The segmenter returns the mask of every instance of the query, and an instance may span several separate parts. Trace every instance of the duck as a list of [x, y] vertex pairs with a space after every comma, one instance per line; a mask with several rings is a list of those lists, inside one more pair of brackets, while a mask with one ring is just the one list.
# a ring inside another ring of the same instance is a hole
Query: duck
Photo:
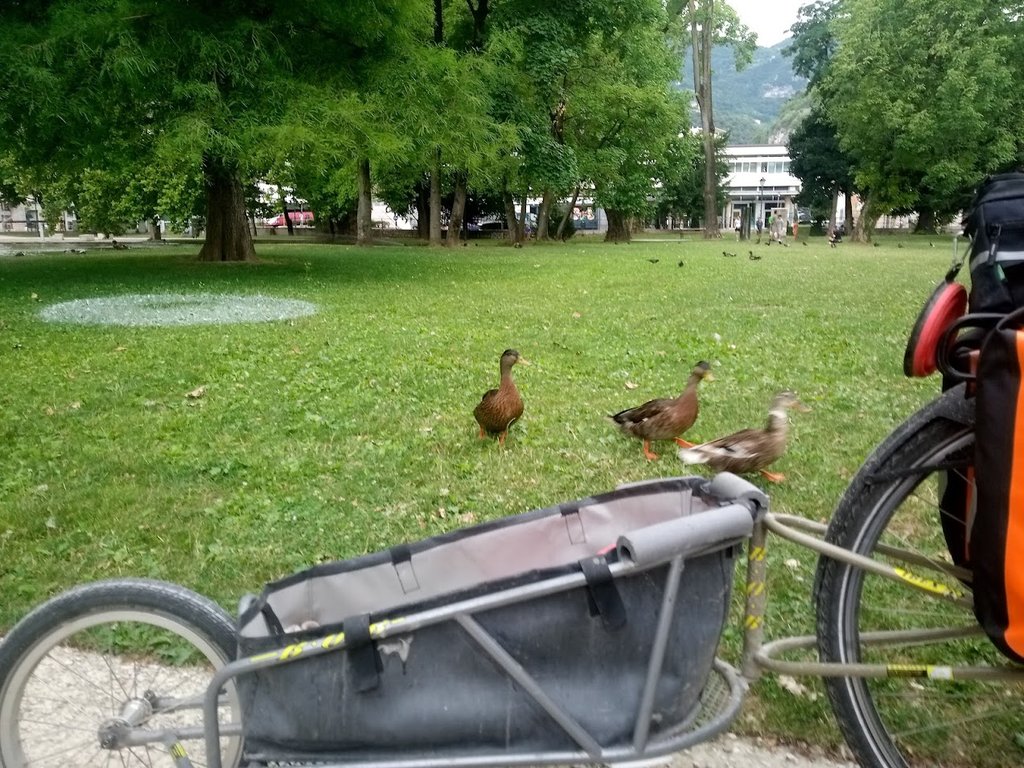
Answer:
[[785, 475], [768, 471], [764, 469], [781, 457], [786, 448], [788, 428], [788, 413], [790, 409], [806, 412], [811, 409], [803, 404], [792, 390], [784, 390], [775, 395], [770, 405], [767, 423], [763, 429], [745, 429], [709, 442], [679, 449], [678, 455], [684, 464], [706, 464], [714, 470], [744, 474], [757, 472], [771, 482], [778, 483], [784, 481]]
[[656, 460], [659, 456], [651, 450], [650, 441], [672, 439], [682, 446], [692, 446], [693, 444], [678, 437], [695, 424], [699, 409], [697, 394], [698, 385], [704, 380], [713, 381], [709, 362], [699, 361], [692, 370], [681, 394], [674, 398], [658, 398], [608, 416], [626, 435], [641, 439], [643, 452], [648, 461]]
[[500, 357], [500, 382], [498, 388], [486, 391], [474, 409], [473, 414], [479, 426], [479, 436], [482, 440], [486, 435], [497, 436], [500, 445], [504, 445], [509, 429], [523, 414], [524, 406], [522, 398], [512, 376], [512, 369], [517, 363], [530, 364], [517, 350], [509, 348], [503, 351]]

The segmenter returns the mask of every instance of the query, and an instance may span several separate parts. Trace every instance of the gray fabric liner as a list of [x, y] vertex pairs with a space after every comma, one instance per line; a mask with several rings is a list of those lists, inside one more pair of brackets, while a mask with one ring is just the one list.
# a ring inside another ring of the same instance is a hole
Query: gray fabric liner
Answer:
[[[643, 492], [635, 489], [620, 495], [606, 494], [565, 517], [556, 506], [544, 514], [508, 525], [492, 526], [413, 552], [411, 560], [397, 567], [388, 560], [357, 569], [331, 573], [310, 571], [307, 578], [292, 578], [266, 588], [262, 597], [287, 629], [311, 621], [323, 626], [335, 624], [352, 615], [387, 611], [518, 574], [570, 564], [614, 544], [630, 531], [706, 510], [718, 504], [693, 494], [694, 477], [691, 482], [660, 483]], [[249, 639], [272, 635], [262, 614], [255, 614], [240, 627], [239, 634]]]
[[[351, 654], [344, 650], [255, 671], [238, 678], [247, 752], [291, 760], [299, 753], [334, 756], [346, 764], [433, 757], [439, 766], [454, 758], [534, 754], [578, 748], [568, 734], [456, 624], [450, 619], [377, 643], [381, 685], [369, 691], [358, 691]], [[569, 717], [577, 721], [603, 748], [623, 747], [630, 743], [637, 719], [670, 568], [666, 564], [615, 579], [629, 615], [625, 626], [611, 632], [588, 611], [587, 588], [579, 587], [473, 614], [482, 627]], [[657, 682], [650, 726], [653, 737], [671, 732], [695, 713], [728, 612], [734, 562], [731, 548], [691, 558], [681, 572], [678, 595], [670, 607], [669, 634]], [[275, 639], [242, 639], [241, 653], [259, 652]]]

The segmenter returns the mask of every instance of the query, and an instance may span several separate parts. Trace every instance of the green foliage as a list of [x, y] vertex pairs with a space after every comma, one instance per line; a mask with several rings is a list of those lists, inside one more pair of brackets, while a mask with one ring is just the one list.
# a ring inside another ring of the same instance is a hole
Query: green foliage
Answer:
[[793, 39], [783, 50], [783, 54], [792, 58], [792, 68], [796, 74], [807, 79], [811, 88], [818, 87], [827, 72], [836, 48], [836, 42], [832, 27], [833, 22], [838, 15], [840, 4], [835, 0], [816, 0], [799, 8], [798, 19], [791, 28]]
[[[670, 215], [677, 220], [698, 221], [703, 212], [703, 192], [705, 173], [705, 163], [701, 138], [695, 134], [686, 131], [672, 141], [660, 161], [656, 164], [658, 183], [655, 195], [655, 216], [664, 223]], [[724, 178], [728, 173], [728, 165], [724, 158], [725, 141], [723, 136], [719, 142], [719, 149], [717, 177]], [[720, 203], [724, 205], [725, 190], [719, 189]]]
[[[297, 7], [219, 0], [198, 5], [187, 0], [152, 3], [145, 0], [60, 0], [29, 10], [17, 5], [0, 8], [0, 22], [6, 31], [0, 43], [0, 77], [22, 87], [0, 90], [0, 126], [20, 167], [32, 176], [63, 176], [66, 189], [88, 195], [77, 202], [99, 226], [114, 229], [102, 216], [149, 213], [157, 203], [174, 206], [160, 214], [180, 219], [204, 191], [202, 184], [184, 192], [180, 182], [195, 183], [207, 160], [246, 175], [269, 172], [306, 158], [324, 159], [357, 146], [396, 156], [394, 130], [386, 131], [371, 83], [380, 63], [400, 57], [426, 19], [419, 4], [408, 0], [327, 2], [312, 0]], [[128, 201], [129, 178], [143, 197]], [[367, 99], [352, 98], [362, 88], [370, 94]]]
[[0, 200], [10, 205], [22, 204], [26, 196], [26, 185], [23, 179], [14, 155], [9, 152], [0, 152]]
[[[53, 203], [76, 208], [85, 227], [115, 232], [153, 215], [183, 222], [205, 213], [203, 173], [250, 183], [259, 177], [310, 201], [324, 220], [348, 218], [355, 201], [354, 168], [365, 159], [397, 208], [409, 207], [439, 156], [445, 177], [458, 173], [470, 186], [499, 198], [509, 187], [518, 195], [547, 191], [567, 196], [578, 186], [597, 187], [604, 200], [626, 212], [644, 210], [652, 188], [649, 168], [684, 122], [668, 89], [676, 70], [666, 39], [664, 7], [653, 0], [635, 0], [614, 4], [556, 4], [516, 0], [485, 7], [447, 2], [436, 20], [429, 5], [408, 0], [380, 2], [311, 0], [298, 8], [220, 0], [197, 6], [188, 0], [153, 4], [145, 0], [56, 0], [29, 10], [20, 4], [1, 8], [0, 77], [27, 87], [0, 91], [0, 130], [12, 138], [21, 192], [43, 192]], [[721, 10], [722, 31], [736, 26], [735, 14]]]
[[967, 3], [960, 0], [899, 0], [849, 0], [834, 27], [838, 44], [825, 84], [828, 94], [826, 107], [844, 148], [856, 159], [858, 185], [870, 191], [874, 204], [882, 210], [923, 209], [943, 215], [959, 210], [983, 175], [1022, 163], [1024, 97], [1016, 86], [1023, 77], [1018, 13], [996, 3]]
[[640, 28], [630, 37], [620, 36], [617, 48], [597, 41], [589, 53], [589, 69], [581, 75], [575, 98], [567, 107], [568, 139], [575, 148], [583, 178], [591, 180], [595, 190], [595, 198], [600, 204], [628, 215], [646, 212], [652, 189], [653, 166], [660, 162], [675, 136], [688, 128], [684, 102], [668, 85], [672, 75], [672, 61], [663, 39], [657, 32]]
[[805, 120], [788, 139], [788, 151], [792, 161], [792, 171], [801, 181], [800, 203], [805, 205], [828, 209], [832, 204], [834, 193], [838, 190], [849, 192], [853, 190], [852, 163], [841, 147], [834, 128], [820, 107], [816, 106]]

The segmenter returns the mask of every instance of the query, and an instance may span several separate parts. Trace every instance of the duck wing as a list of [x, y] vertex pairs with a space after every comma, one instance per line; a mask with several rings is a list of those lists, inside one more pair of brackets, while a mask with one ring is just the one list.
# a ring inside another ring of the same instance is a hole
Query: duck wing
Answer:
[[494, 397], [496, 397], [499, 391], [496, 387], [487, 391], [482, 395], [480, 403], [477, 407], [478, 407]]
[[481, 427], [491, 433], [499, 433], [507, 430], [512, 423], [520, 418], [524, 409], [523, 401], [516, 387], [509, 387], [488, 390], [474, 409], [474, 416]]
[[684, 464], [707, 464], [718, 471], [748, 472], [754, 471], [772, 462], [778, 455], [774, 455], [766, 441], [769, 436], [763, 430], [746, 429], [724, 437], [688, 448], [680, 449], [679, 456]]
[[610, 416], [612, 420], [623, 426], [630, 425], [639, 425], [663, 413], [673, 404], [674, 400], [667, 398], [658, 398], [646, 402], [641, 405], [623, 410]]

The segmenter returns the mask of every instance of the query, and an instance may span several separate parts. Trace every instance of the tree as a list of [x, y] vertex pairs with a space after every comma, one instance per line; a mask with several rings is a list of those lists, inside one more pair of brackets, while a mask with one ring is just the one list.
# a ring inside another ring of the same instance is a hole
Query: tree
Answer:
[[[655, 197], [655, 213], [658, 226], [666, 226], [668, 217], [687, 223], [701, 221], [704, 208], [705, 162], [702, 137], [687, 131], [681, 133], [669, 143], [666, 151], [655, 167], [657, 182]], [[727, 175], [729, 168], [725, 153], [726, 138], [719, 134], [716, 144], [716, 174], [720, 177]], [[725, 189], [720, 187], [716, 203], [718, 209], [725, 205], [727, 197]]]
[[792, 67], [795, 74], [807, 78], [810, 89], [818, 88], [827, 72], [836, 48], [836, 42], [832, 26], [839, 13], [839, 0], [815, 0], [798, 10], [797, 20], [790, 28], [792, 35], [790, 44], [782, 51], [783, 55], [792, 57]]
[[701, 118], [704, 155], [704, 238], [716, 238], [720, 236], [719, 226], [718, 187], [715, 128], [713, 110], [711, 52], [714, 45], [730, 45], [733, 49], [738, 70], [750, 63], [756, 44], [756, 36], [740, 22], [734, 10], [725, 3], [716, 4], [715, 0], [686, 0], [685, 4], [673, 0], [668, 6], [683, 22], [688, 35], [694, 75], [694, 92]]
[[848, 0], [841, 6], [847, 13], [835, 19], [837, 48], [823, 83], [829, 95], [824, 104], [845, 151], [854, 159], [856, 184], [867, 192], [863, 219], [870, 221], [883, 212], [916, 210], [925, 224], [950, 216], [964, 206], [972, 190], [986, 174], [1019, 165], [1024, 157], [1024, 132], [1019, 115], [1024, 114], [1024, 99], [1018, 86], [1022, 78], [1021, 6], [987, 0]]
[[608, 30], [592, 38], [585, 54], [590, 65], [579, 72], [566, 106], [565, 123], [566, 141], [573, 149], [579, 168], [580, 183], [593, 189], [594, 201], [605, 209], [608, 220], [607, 241], [629, 242], [633, 220], [649, 214], [654, 200], [657, 169], [677, 136], [689, 128], [688, 107], [685, 96], [670, 86], [678, 67], [664, 34], [664, 16], [657, 4], [648, 4], [643, 22], [617, 31]]
[[311, 85], [332, 84], [334, 99], [356, 91], [377, 62], [388, 58], [408, 37], [401, 31], [423, 23], [415, 0], [351, 1], [309, 0], [298, 5], [238, 0], [209, 0], [199, 4], [185, 0], [52, 0], [48, 2], [4, 4], [0, 14], [0, 80], [22, 84], [21, 88], [0, 90], [0, 128], [14, 146], [19, 164], [73, 178], [92, 170], [105, 171], [124, 155], [143, 165], [165, 156], [202, 174], [205, 205], [206, 238], [199, 257], [205, 260], [243, 260], [255, 256], [245, 216], [245, 180], [255, 171], [250, 162], [269, 137], [287, 135], [288, 124], [302, 132], [294, 107]]
[[818, 0], [800, 8], [797, 22], [791, 27], [792, 41], [782, 53], [793, 58], [792, 66], [795, 73], [808, 79], [809, 94], [806, 98], [810, 107], [800, 124], [790, 135], [788, 146], [793, 172], [802, 182], [801, 203], [829, 212], [828, 231], [836, 226], [836, 207], [839, 193], [845, 194], [846, 221], [849, 225], [853, 220], [852, 197], [855, 190], [853, 160], [842, 148], [834, 125], [827, 115], [827, 105], [830, 95], [828, 75], [836, 47], [833, 26], [839, 12], [839, 4], [834, 0]]
[[792, 160], [791, 169], [794, 175], [801, 179], [800, 202], [808, 206], [829, 211], [828, 232], [836, 226], [836, 206], [839, 193], [845, 194], [847, 206], [847, 221], [852, 221], [852, 205], [851, 201], [853, 189], [852, 163], [840, 146], [835, 130], [820, 107], [816, 104], [811, 113], [791, 135], [788, 142], [788, 153]]

